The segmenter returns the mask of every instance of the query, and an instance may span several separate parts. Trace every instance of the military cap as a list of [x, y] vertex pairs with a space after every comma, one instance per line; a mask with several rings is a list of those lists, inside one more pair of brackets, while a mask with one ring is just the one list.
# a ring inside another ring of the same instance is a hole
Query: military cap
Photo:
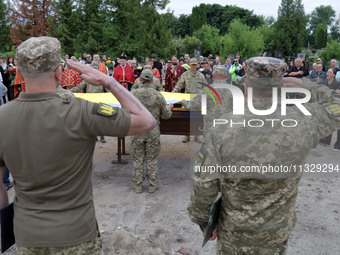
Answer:
[[16, 50], [16, 57], [18, 65], [18, 69], [22, 72], [31, 73], [40, 73], [45, 72], [54, 71], [60, 63], [61, 47], [59, 42], [56, 38], [44, 36], [40, 37], [33, 37], [21, 43]]
[[193, 59], [190, 59], [189, 65], [198, 65], [197, 59], [195, 58], [191, 58]]
[[146, 69], [144, 70], [143, 70], [140, 77], [145, 80], [147, 81], [151, 81], [153, 78], [153, 74], [151, 69]]
[[143, 69], [152, 69], [152, 66], [150, 65], [145, 65], [144, 64]]
[[247, 60], [248, 67], [246, 71], [246, 83], [248, 79], [249, 81], [268, 86], [281, 86], [283, 82], [282, 79], [283, 75], [286, 71], [285, 67], [285, 63], [281, 60], [276, 58], [268, 57], [254, 57]]
[[96, 61], [92, 61], [91, 63], [91, 67], [98, 69], [99, 69], [99, 63]]
[[220, 75], [226, 75], [226, 70], [225, 66], [221, 65], [217, 65], [213, 67], [213, 74]]

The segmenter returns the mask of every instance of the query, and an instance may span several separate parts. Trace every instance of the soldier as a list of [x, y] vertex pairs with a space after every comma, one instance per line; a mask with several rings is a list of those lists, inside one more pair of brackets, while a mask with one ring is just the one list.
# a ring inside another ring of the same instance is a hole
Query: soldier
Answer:
[[[195, 57], [190, 60], [190, 70], [187, 71], [182, 74], [180, 78], [172, 92], [180, 92], [183, 87], [185, 89], [185, 93], [197, 94], [200, 90], [197, 88], [201, 88], [203, 87], [202, 83], [207, 83], [207, 82], [203, 74], [198, 71], [197, 70], [198, 63]], [[190, 141], [190, 136], [188, 135], [183, 139], [183, 143], [186, 143]], [[196, 135], [194, 139], [197, 142], [201, 142], [201, 141], [197, 135]]]
[[68, 102], [72, 99], [71, 98], [75, 97], [73, 93], [71, 91], [64, 89], [59, 85], [56, 89], [56, 93], [66, 102]]
[[[77, 93], [83, 90], [84, 89], [86, 89], [86, 93], [104, 93], [105, 91], [105, 90], [104, 86], [95, 86], [91, 84], [85, 80], [84, 80], [77, 86], [72, 88], [70, 91], [74, 93]], [[99, 70], [99, 64], [97, 61], [93, 60], [91, 63], [91, 67], [95, 68], [95, 69]], [[100, 136], [100, 142], [102, 143], [106, 143], [104, 136]]]
[[132, 92], [151, 113], [157, 121], [157, 126], [152, 130], [144, 134], [133, 136], [131, 138], [130, 152], [133, 159], [134, 168], [133, 171], [133, 179], [134, 189], [136, 193], [142, 193], [142, 186], [144, 178], [144, 162], [146, 162], [146, 174], [149, 184], [148, 192], [153, 193], [157, 190], [158, 184], [158, 177], [157, 160], [160, 150], [160, 130], [159, 126], [160, 122], [160, 118], [169, 119], [172, 114], [172, 103], [168, 107], [163, 96], [158, 91], [154, 90], [151, 86], [153, 78], [153, 72], [149, 69], [145, 69], [141, 75], [142, 85], [137, 89]]
[[[33, 37], [20, 44], [16, 51], [17, 66], [25, 80], [27, 93], [21, 93], [18, 99], [0, 107], [0, 119], [7, 125], [0, 125], [0, 133], [8, 135], [2, 135], [0, 141], [0, 178], [2, 179], [6, 166], [11, 170], [15, 190], [14, 209], [14, 233], [19, 255], [54, 254], [85, 254], [98, 255], [102, 254], [95, 213], [91, 180], [93, 155], [95, 147], [95, 139], [97, 134], [123, 137], [127, 135], [134, 135], [146, 132], [154, 128], [156, 123], [153, 117], [137, 99], [120, 85], [117, 81], [95, 69], [73, 61], [67, 61], [68, 66], [82, 73], [82, 78], [95, 86], [104, 85], [118, 100], [123, 108], [117, 108], [104, 104], [97, 104], [75, 97], [66, 104], [56, 93], [56, 88], [61, 81], [62, 69], [60, 65], [61, 46], [57, 39], [49, 37]], [[0, 190], [0, 209], [8, 204], [7, 192], [1, 185]]]
[[[325, 87], [311, 82], [307, 79], [286, 78], [282, 79], [285, 69], [284, 62], [278, 59], [265, 57], [256, 57], [249, 59], [245, 83], [245, 97], [249, 92], [250, 87], [253, 91], [253, 108], [258, 109], [269, 109], [272, 105], [272, 88], [286, 86], [302, 87], [311, 91], [318, 103], [308, 103], [303, 105], [313, 116], [306, 116], [296, 107], [287, 107], [287, 115], [282, 116], [280, 106], [270, 117], [279, 121], [285, 119], [295, 119], [299, 123], [293, 128], [288, 128], [282, 125], [257, 127], [239, 125], [241, 117], [237, 118], [230, 113], [220, 116], [220, 119], [235, 119], [239, 124], [235, 127], [220, 125], [210, 130], [196, 160], [193, 181], [193, 188], [188, 209], [189, 215], [192, 221], [200, 226], [202, 230], [206, 228], [209, 216], [209, 210], [221, 189], [222, 201], [218, 225], [218, 231], [215, 229], [210, 240], [217, 238], [217, 254], [221, 255], [230, 254], [285, 254], [287, 247], [287, 240], [296, 222], [295, 205], [300, 177], [300, 171], [279, 175], [272, 174], [262, 177], [254, 172], [254, 176], [237, 172], [242, 166], [279, 165], [302, 165], [311, 149], [317, 146], [319, 139], [331, 133], [340, 127], [340, 117], [338, 113], [340, 106], [340, 97], [334, 92]], [[217, 165], [222, 166], [234, 166], [235, 173], [228, 171], [224, 175], [220, 174], [215, 175], [200, 170], [204, 167]], [[261, 120], [269, 116], [254, 115], [247, 109], [242, 117], [246, 123], [251, 119]]]
[[[159, 79], [157, 78], [153, 78], [150, 85], [151, 87], [160, 92], [160, 91], [164, 90], [163, 89]], [[136, 89], [140, 87], [142, 84], [141, 79], [140, 77], [136, 79], [131, 89], [131, 91]], [[150, 71], [152, 67], [149, 65], [145, 65], [143, 69], [145, 70], [146, 69], [150, 69]]]
[[[212, 74], [213, 80], [211, 87], [214, 88], [220, 97], [222, 102], [222, 106], [219, 102], [215, 104], [214, 100], [209, 96], [207, 96], [207, 114], [203, 116], [204, 120], [203, 136], [205, 137], [209, 129], [212, 127], [214, 118], [217, 118], [223, 114], [228, 112], [232, 110], [232, 95], [230, 91], [226, 88], [227, 82], [226, 84], [226, 79], [227, 75], [225, 66], [220, 65], [216, 65]], [[201, 90], [198, 95], [191, 100], [187, 101], [183, 100], [182, 103], [183, 107], [189, 110], [193, 110], [200, 111], [202, 107], [202, 95], [208, 95], [205, 91]], [[206, 87], [206, 90], [210, 90], [210, 89]]]

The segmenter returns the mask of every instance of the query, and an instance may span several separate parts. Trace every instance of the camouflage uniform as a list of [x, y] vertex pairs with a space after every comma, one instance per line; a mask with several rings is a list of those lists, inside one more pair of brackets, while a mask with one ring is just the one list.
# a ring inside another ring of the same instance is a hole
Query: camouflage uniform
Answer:
[[[203, 74], [198, 71], [194, 74], [189, 70], [182, 74], [173, 91], [176, 92], [180, 92], [183, 87], [185, 87], [185, 93], [197, 94], [199, 92], [197, 88], [201, 88], [204, 86], [200, 83], [207, 83], [207, 82]], [[195, 59], [191, 59], [190, 64], [196, 64], [197, 66], [197, 60]]]
[[[133, 159], [134, 168], [133, 171], [133, 182], [135, 186], [141, 185], [144, 179], [144, 161], [146, 161], [146, 169], [147, 167], [146, 175], [151, 186], [157, 187], [158, 183], [158, 177], [157, 160], [160, 150], [160, 131], [159, 127], [160, 121], [160, 117], [164, 119], [170, 119], [172, 112], [167, 106], [164, 97], [157, 91], [151, 88], [149, 84], [142, 84], [140, 87], [132, 92], [149, 111], [153, 116], [157, 122], [156, 128], [141, 135], [131, 136], [130, 145], [130, 152]], [[152, 70], [144, 70], [141, 75], [142, 78], [146, 80], [151, 81], [153, 77]]]
[[68, 247], [35, 247], [31, 248], [23, 247], [18, 247], [18, 251], [20, 255], [46, 255], [44, 254], [63, 255], [102, 255], [102, 243], [99, 237], [89, 242], [81, 244], [76, 246]]
[[65, 101], [68, 102], [72, 99], [71, 98], [75, 97], [71, 91], [64, 89], [59, 85], [56, 89], [57, 94]]
[[[298, 184], [301, 176], [300, 172], [292, 172], [284, 176], [276, 175], [255, 176], [239, 173], [211, 174], [198, 171], [194, 171], [192, 192], [188, 210], [189, 215], [192, 221], [200, 225], [203, 230], [206, 226], [209, 216], [210, 207], [217, 197], [219, 190], [221, 190], [222, 204], [218, 225], [217, 254], [285, 254], [287, 247], [287, 240], [296, 222], [295, 206], [298, 190]], [[226, 166], [230, 165], [239, 170], [241, 166], [280, 165], [302, 165], [311, 149], [316, 147], [320, 138], [332, 133], [340, 127], [340, 115], [335, 111], [327, 113], [324, 107], [331, 106], [335, 109], [340, 109], [340, 96], [324, 86], [320, 86], [305, 79], [303, 87], [311, 91], [315, 97], [316, 103], [303, 104], [313, 116], [305, 116], [297, 107], [288, 107], [286, 116], [281, 116], [280, 105], [275, 112], [267, 116], [256, 116], [246, 109], [243, 118], [247, 121], [251, 119], [294, 119], [298, 121], [298, 125], [294, 128], [287, 128], [280, 125], [273, 127], [252, 128], [248, 126], [226, 127], [222, 125], [210, 130], [195, 162], [195, 166]], [[258, 80], [261, 76], [268, 77], [263, 86], [272, 85], [276, 86], [282, 84], [282, 76], [285, 71], [283, 62], [277, 59], [260, 57], [250, 59], [247, 74], [249, 80]], [[268, 109], [272, 104], [271, 98], [262, 100], [254, 99], [254, 109]], [[231, 113], [220, 116], [223, 119], [235, 119], [240, 122], [241, 117], [235, 117]], [[222, 184], [218, 185], [221, 179]]]
[[[86, 88], [86, 93], [104, 93], [105, 91], [104, 87], [102, 86], [94, 86], [89, 83], [85, 80], [84, 80], [77, 86], [72, 88], [70, 91], [74, 93], [77, 93]], [[92, 67], [98, 69], [99, 69], [99, 63], [95, 61], [92, 61], [91, 64]]]
[[[149, 86], [160, 92], [161, 90], [162, 92], [163, 88], [161, 84], [159, 79], [157, 78], [153, 79], [153, 82], [149, 85], [147, 86]], [[132, 90], [138, 89], [142, 84], [141, 85], [141, 81], [140, 79], [136, 79], [131, 89]]]
[[[206, 92], [202, 90], [198, 93], [196, 97], [189, 101], [183, 101], [183, 107], [189, 110], [193, 110], [200, 111], [202, 107], [201, 99], [203, 94], [207, 95], [207, 113], [209, 114], [203, 116], [204, 123], [203, 134], [205, 136], [210, 128], [211, 128], [213, 124], [213, 120], [217, 118], [223, 114], [228, 112], [232, 110], [232, 95], [230, 91], [225, 88], [226, 82], [226, 78], [222, 79], [214, 79], [211, 85], [216, 91], [220, 97], [222, 102], [222, 106], [219, 102], [215, 95], [216, 104], [210, 96], [208, 96]], [[218, 75], [222, 75], [226, 76], [226, 70], [224, 66], [220, 65], [219, 66], [215, 66], [213, 74]], [[205, 89], [210, 90], [206, 87]]]

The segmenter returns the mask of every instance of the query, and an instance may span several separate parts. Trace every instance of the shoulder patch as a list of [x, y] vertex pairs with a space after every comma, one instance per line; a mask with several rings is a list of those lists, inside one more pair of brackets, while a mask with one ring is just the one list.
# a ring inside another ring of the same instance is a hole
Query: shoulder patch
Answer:
[[340, 105], [338, 104], [332, 104], [334, 105], [330, 105], [325, 107], [324, 108], [329, 115], [334, 116], [340, 116]]
[[93, 106], [92, 110], [92, 114], [93, 114], [109, 118], [115, 118], [119, 110], [119, 108], [111, 106], [107, 104], [101, 103], [95, 103]]

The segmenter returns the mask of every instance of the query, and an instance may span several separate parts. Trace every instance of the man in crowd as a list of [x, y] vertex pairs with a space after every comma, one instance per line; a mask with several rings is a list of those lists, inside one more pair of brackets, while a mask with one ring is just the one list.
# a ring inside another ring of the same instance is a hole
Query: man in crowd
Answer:
[[241, 79], [240, 75], [240, 70], [242, 69], [242, 65], [240, 63], [238, 58], [235, 58], [233, 64], [230, 68], [229, 70], [229, 74], [231, 78], [232, 84], [234, 85], [238, 85], [238, 83]]
[[[248, 88], [252, 87], [253, 103], [255, 109], [269, 109], [272, 104], [272, 87], [302, 87], [311, 91], [316, 97], [317, 103], [303, 105], [313, 116], [306, 116], [296, 107], [287, 107], [287, 115], [281, 115], [280, 107], [269, 116], [279, 121], [287, 118], [298, 120], [298, 125], [293, 128], [278, 125], [274, 127], [270, 125], [259, 127], [220, 125], [211, 129], [205, 141], [195, 162], [195, 170], [193, 174], [193, 187], [188, 212], [191, 220], [200, 226], [203, 232], [206, 228], [209, 217], [210, 208], [221, 191], [222, 200], [218, 225], [218, 230], [214, 229], [211, 240], [217, 239], [217, 254], [221, 255], [232, 254], [285, 254], [287, 249], [287, 242], [290, 234], [296, 222], [295, 205], [301, 173], [269, 173], [264, 176], [260, 173], [242, 173], [238, 171], [244, 166], [258, 166], [267, 165], [276, 166], [303, 165], [311, 149], [317, 146], [319, 138], [329, 134], [340, 127], [340, 116], [334, 111], [327, 112], [325, 108], [332, 106], [340, 107], [340, 97], [324, 86], [320, 86], [306, 79], [282, 78], [285, 68], [284, 63], [279, 59], [264, 57], [256, 57], [248, 60], [248, 66], [245, 84], [245, 98], [248, 93]], [[253, 119], [264, 119], [268, 116], [254, 115], [249, 109], [245, 109], [245, 114], [239, 117], [230, 113], [222, 115], [220, 119], [233, 120], [239, 123], [242, 118], [246, 123]], [[208, 171], [199, 171], [209, 166], [235, 166], [236, 172], [231, 171], [225, 174], [213, 174]]]
[[115, 69], [113, 75], [114, 78], [119, 82], [127, 89], [130, 91], [135, 79], [134, 73], [131, 67], [132, 66], [127, 65], [127, 60], [126, 56], [122, 53], [122, 57], [121, 55], [119, 59], [119, 64]]
[[[190, 70], [186, 71], [180, 78], [178, 82], [172, 92], [179, 92], [184, 88], [185, 92], [184, 93], [194, 94], [198, 94], [199, 90], [198, 88], [202, 88], [204, 83], [206, 83], [206, 80], [203, 74], [197, 71], [197, 67], [198, 63], [195, 57], [190, 60]], [[190, 141], [190, 136], [188, 135], [183, 139], [183, 143], [186, 143]], [[198, 138], [200, 137], [196, 135], [195, 134], [194, 141], [198, 142], [202, 141]]]
[[284, 74], [285, 77], [290, 77], [301, 78], [305, 76], [308, 76], [308, 72], [306, 68], [303, 67], [301, 58], [296, 58], [294, 62], [295, 64], [289, 71]]
[[108, 74], [108, 71], [106, 67], [105, 62], [101, 62], [100, 57], [100, 55], [96, 53], [96, 54], [93, 55], [93, 61], [95, 61], [99, 63], [99, 71], [103, 72], [104, 74]]
[[[14, 182], [15, 191], [14, 208], [14, 233], [19, 255], [52, 254], [82, 254], [101, 255], [101, 242], [98, 238], [98, 231], [93, 200], [93, 195], [91, 182], [92, 164], [96, 135], [125, 136], [147, 132], [155, 127], [156, 123], [153, 117], [138, 100], [129, 92], [124, 89], [117, 81], [93, 68], [73, 61], [67, 61], [69, 66], [82, 74], [82, 78], [95, 86], [104, 85], [117, 99], [121, 104], [122, 108], [117, 108], [104, 104], [98, 104], [73, 97], [67, 104], [56, 94], [56, 87], [60, 84], [62, 69], [60, 65], [61, 46], [58, 40], [50, 37], [33, 37], [23, 42], [16, 50], [16, 58], [18, 62], [18, 68], [24, 77], [26, 84], [26, 93], [21, 93], [18, 99], [0, 107], [0, 119], [7, 124], [0, 126], [0, 133], [9, 135], [3, 136], [0, 140], [0, 175], [2, 179], [6, 165], [10, 169]], [[1, 184], [0, 193], [0, 207], [2, 208], [8, 204], [7, 192]]]
[[[153, 78], [148, 86], [154, 89], [159, 92], [163, 90], [163, 88], [159, 79], [153, 76]], [[142, 78], [140, 77], [136, 79], [131, 89], [131, 91], [132, 91], [141, 87], [142, 83]], [[146, 70], [152, 70], [152, 66], [148, 65], [146, 65], [143, 67], [143, 71]], [[152, 72], [153, 74], [153, 71]]]
[[[79, 73], [71, 68], [69, 66], [66, 70], [65, 68], [62, 75], [61, 87], [68, 90], [72, 89], [74, 87], [78, 86], [82, 81]], [[76, 61], [76, 59], [73, 55], [71, 58], [72, 61]], [[78, 91], [81, 92], [83, 91]]]
[[213, 82], [212, 75], [212, 71], [210, 70], [210, 66], [208, 62], [204, 62], [203, 65], [203, 70], [200, 72], [203, 74], [206, 79], [208, 83], [208, 84], [212, 84]]
[[184, 64], [188, 64], [189, 66], [190, 62], [190, 59], [189, 54], [185, 54], [184, 57]]
[[170, 63], [166, 71], [165, 80], [165, 90], [166, 92], [170, 92], [173, 90], [182, 74], [184, 73], [184, 69], [180, 64], [179, 66], [177, 58], [176, 56], [172, 56], [171, 61], [171, 65]]
[[317, 64], [321, 64], [323, 68], [322, 67], [322, 71], [326, 71], [325, 67], [322, 62], [322, 59], [321, 58], [317, 58], [316, 62]]
[[92, 62], [92, 58], [90, 54], [87, 54], [86, 57], [85, 64], [90, 65]]
[[213, 121], [224, 113], [226, 113], [232, 110], [232, 105], [233, 101], [231, 92], [226, 88], [227, 83], [226, 82], [226, 70], [224, 66], [220, 65], [215, 67], [212, 76], [213, 83], [211, 85], [216, 91], [220, 97], [223, 105], [216, 104], [210, 96], [208, 97], [206, 92], [201, 90], [194, 98], [189, 101], [182, 100], [182, 104], [185, 109], [199, 111], [202, 109], [202, 95], [207, 95], [207, 104], [206, 108], [207, 110], [207, 114], [203, 116], [204, 122], [203, 133], [203, 137], [206, 137], [210, 128], [213, 126]]
[[151, 86], [153, 78], [154, 78], [151, 69], [144, 69], [140, 77], [142, 83], [140, 87], [132, 92], [150, 112], [158, 123], [153, 130], [143, 134], [132, 136], [131, 139], [130, 151], [133, 161], [133, 179], [134, 189], [136, 193], [142, 193], [142, 187], [144, 178], [144, 162], [146, 162], [146, 175], [149, 184], [148, 193], [154, 193], [158, 187], [158, 172], [157, 161], [160, 150], [160, 130], [159, 126], [160, 122], [160, 118], [169, 119], [172, 113], [172, 104], [168, 107], [163, 96], [158, 91], [154, 90]]
[[[153, 63], [152, 67], [153, 69], [155, 68], [159, 71], [160, 77], [164, 77], [164, 73], [162, 63], [156, 59], [158, 59], [158, 58], [157, 54], [152, 54], [152, 59]], [[160, 79], [161, 81], [161, 78]]]
[[330, 62], [330, 68], [332, 68], [336, 70], [337, 72], [340, 71], [340, 67], [339, 69], [336, 65], [337, 63], [336, 59], [332, 59]]
[[321, 70], [323, 69], [322, 64], [317, 64], [316, 67], [316, 72], [312, 72], [310, 76], [311, 81], [315, 82], [319, 84], [321, 83], [325, 83], [326, 81], [326, 72]]
[[159, 70], [155, 67], [154, 66], [154, 62], [152, 58], [148, 58], [148, 61], [146, 63], [147, 66], [151, 66], [152, 71], [154, 76], [154, 78], [159, 79], [161, 82], [161, 76]]

